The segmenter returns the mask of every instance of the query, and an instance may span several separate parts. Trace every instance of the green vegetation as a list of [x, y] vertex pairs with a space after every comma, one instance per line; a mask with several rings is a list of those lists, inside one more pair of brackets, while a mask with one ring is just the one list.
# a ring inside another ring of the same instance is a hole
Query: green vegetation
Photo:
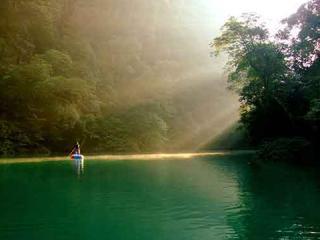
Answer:
[[216, 58], [213, 65], [206, 44], [207, 34], [201, 26], [209, 23], [200, 10], [197, 14], [197, 3], [140, 0], [135, 2], [127, 0], [90, 1], [78, 0], [2, 0], [0, 8], [0, 155], [67, 153], [76, 140], [80, 142], [86, 152], [142, 152], [165, 151], [194, 151], [200, 149], [222, 149], [249, 148], [248, 143], [243, 140], [248, 135], [252, 147], [263, 145], [262, 149], [274, 143], [292, 146], [277, 139], [303, 139], [311, 149], [319, 149], [319, 129], [320, 123], [319, 1], [313, 0], [303, 6], [294, 14], [283, 21], [284, 27], [274, 38], [255, 15], [247, 14], [240, 19], [230, 18], [225, 24], [221, 35], [211, 43], [218, 55], [222, 51], [228, 54], [229, 87], [240, 95], [241, 131], [234, 127], [238, 118], [236, 97], [231, 91], [226, 91], [227, 84], [221, 73], [221, 61]]
[[283, 161], [298, 162], [311, 162], [312, 158], [312, 150], [309, 142], [303, 138], [296, 137], [292, 138], [279, 138], [272, 141], [261, 144], [257, 153], [257, 160], [261, 161], [274, 161], [279, 162]]
[[[188, 21], [193, 22], [187, 8], [183, 12], [178, 4], [167, 5], [166, 1], [126, 1], [110, 0], [106, 1], [94, 0], [1, 0], [0, 9], [0, 155], [68, 153], [75, 141], [79, 141], [85, 152], [142, 152], [186, 149], [191, 150], [201, 137], [195, 137], [208, 113], [211, 117], [215, 112], [234, 101], [224, 90], [223, 79], [216, 79], [216, 83], [212, 83], [211, 67], [200, 69], [200, 66], [211, 66], [205, 42], [201, 44], [203, 33], [195, 28], [189, 29]], [[204, 99], [208, 99], [211, 106], [206, 105], [205, 110], [201, 110]], [[192, 131], [190, 136], [184, 133]]]
[[244, 129], [240, 123], [236, 123], [230, 127], [225, 130], [220, 134], [205, 145], [202, 149], [206, 151], [219, 150], [252, 150], [254, 149], [252, 145], [250, 144], [248, 135], [246, 129]]
[[297, 12], [283, 21], [284, 28], [277, 33], [276, 38], [271, 38], [269, 32], [257, 16], [250, 14], [244, 15], [239, 19], [232, 17], [224, 24], [221, 35], [211, 43], [218, 55], [222, 50], [230, 56], [227, 65], [230, 88], [236, 91], [240, 95], [241, 109], [241, 123], [248, 132], [252, 145], [260, 146], [260, 157], [268, 159], [291, 159], [295, 158], [306, 159], [301, 157], [303, 153], [310, 150], [316, 154], [320, 148], [319, 134], [320, 124], [319, 112], [320, 94], [320, 54], [319, 50], [320, 38], [320, 21], [319, 0], [313, 0], [301, 6]]

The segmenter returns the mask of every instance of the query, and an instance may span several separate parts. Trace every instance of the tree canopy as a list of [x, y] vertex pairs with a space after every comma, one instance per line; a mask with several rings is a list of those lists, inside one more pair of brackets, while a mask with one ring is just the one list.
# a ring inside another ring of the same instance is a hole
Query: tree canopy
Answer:
[[[219, 110], [217, 106], [200, 114], [198, 109], [203, 98], [212, 98], [210, 93], [220, 91], [207, 80], [208, 76], [188, 80], [194, 71], [199, 71], [198, 67], [210, 63], [205, 44], [201, 47], [201, 31], [191, 30], [180, 20], [191, 14], [182, 12], [178, 3], [168, 6], [165, 1], [140, 1], [94, 0], [90, 1], [76, 0], [2, 0], [0, 7], [0, 155], [44, 153], [67, 153], [76, 140], [82, 144], [86, 152], [135, 152], [158, 151], [187, 148], [183, 139], [186, 132], [195, 132], [204, 115]], [[232, 100], [228, 100], [228, 94], [216, 94], [215, 101], [227, 106]], [[198, 83], [189, 87], [191, 80]], [[198, 139], [191, 139], [194, 145]], [[204, 49], [200, 55], [198, 49]], [[174, 144], [178, 140], [182, 144]], [[222, 84], [220, 80], [215, 85]]]
[[231, 17], [224, 25], [220, 36], [214, 39], [211, 45], [217, 55], [222, 51], [228, 55], [229, 59], [227, 66], [230, 88], [235, 90], [240, 94], [241, 110], [241, 121], [254, 144], [260, 144], [269, 140], [283, 138], [302, 137], [312, 145], [314, 149], [318, 149], [319, 145], [319, 101], [320, 97], [319, 60], [320, 23], [319, 18], [320, 14], [319, 1], [313, 0], [300, 7], [296, 13], [283, 20], [283, 27], [273, 38], [257, 16], [250, 14], [244, 15], [240, 18]]

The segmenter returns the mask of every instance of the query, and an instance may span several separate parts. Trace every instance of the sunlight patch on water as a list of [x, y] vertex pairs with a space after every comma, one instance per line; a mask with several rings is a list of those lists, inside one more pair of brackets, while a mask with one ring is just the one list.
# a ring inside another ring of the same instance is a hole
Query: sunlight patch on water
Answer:
[[35, 163], [40, 162], [57, 161], [63, 161], [68, 159], [64, 157], [55, 157], [41, 158], [35, 157], [33, 158], [8, 158], [0, 159], [0, 164], [5, 164], [22, 163]]
[[[215, 156], [227, 155], [234, 154], [242, 154], [252, 153], [255, 151], [247, 150], [240, 150], [236, 151], [222, 151], [210, 152], [188, 153], [164, 153], [142, 154], [135, 154], [113, 155], [91, 155], [85, 156], [85, 160], [102, 160], [106, 161], [123, 160], [143, 160], [147, 161], [158, 160], [166, 160], [170, 159], [177, 160], [185, 160], [192, 159], [196, 157]], [[63, 157], [42, 157], [20, 158], [0, 158], [0, 164], [23, 163], [29, 163], [61, 161], [66, 161], [71, 159], [67, 156]]]
[[94, 160], [153, 160], [172, 159], [179, 160], [179, 159], [183, 160], [184, 159], [190, 159], [194, 157], [204, 156], [208, 156], [221, 155], [227, 154], [227, 152], [207, 152], [203, 153], [166, 153], [146, 154], [140, 154], [120, 155], [107, 155], [97, 156], [87, 157]]
[[[119, 155], [103, 155], [85, 156], [85, 160], [107, 160], [105, 161], [112, 160], [153, 160], [172, 159], [179, 160], [192, 159], [193, 157], [210, 156], [230, 154], [231, 152], [222, 151], [220, 152], [215, 152], [193, 153], [178, 153], [170, 154], [166, 153], [148, 154], [141, 154]], [[35, 163], [39, 162], [58, 161], [65, 161], [70, 159], [67, 157], [35, 157], [33, 158], [6, 158], [0, 159], [0, 164], [21, 163]]]

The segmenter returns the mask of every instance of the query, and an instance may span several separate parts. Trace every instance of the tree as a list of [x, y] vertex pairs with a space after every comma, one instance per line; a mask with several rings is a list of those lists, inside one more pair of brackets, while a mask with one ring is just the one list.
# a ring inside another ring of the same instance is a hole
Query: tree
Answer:
[[[242, 121], [249, 131], [254, 141], [258, 142], [267, 137], [273, 137], [279, 134], [287, 134], [288, 129], [282, 127], [290, 125], [290, 114], [287, 110], [284, 93], [285, 94], [284, 88], [289, 84], [288, 78], [289, 72], [286, 65], [284, 56], [277, 45], [269, 40], [268, 35], [268, 31], [255, 15], [250, 14], [248, 15], [243, 15], [241, 19], [231, 18], [223, 25], [221, 36], [214, 39], [211, 45], [214, 49], [217, 55], [222, 51], [226, 52], [229, 56], [229, 60], [227, 64], [229, 75], [229, 80], [230, 88], [237, 91], [240, 96]], [[274, 114], [282, 116], [283, 122], [280, 127], [285, 131], [273, 131], [273, 126], [280, 121], [275, 118]]]
[[271, 143], [262, 144], [262, 148], [267, 149], [281, 143], [280, 149], [285, 149], [289, 152], [291, 151], [288, 147], [292, 138], [298, 139], [297, 144], [301, 144], [301, 151], [308, 151], [310, 145], [317, 153], [320, 143], [318, 138], [320, 126], [319, 115], [320, 89], [320, 0], [312, 0], [298, 8], [297, 12], [283, 21], [284, 27], [276, 36], [275, 41], [268, 37], [268, 33], [263, 24], [259, 24], [258, 17], [251, 15], [246, 15], [240, 19], [230, 18], [223, 27], [221, 36], [214, 39], [212, 46], [217, 54], [222, 50], [229, 55], [228, 67], [230, 87], [239, 93], [241, 104], [241, 122], [248, 131], [254, 143], [262, 143], [272, 139]]
[[293, 70], [295, 71], [297, 80], [297, 88], [303, 98], [303, 104], [299, 103], [294, 105], [294, 109], [298, 106], [304, 110], [300, 116], [300, 132], [303, 132], [305, 136], [313, 142], [315, 149], [319, 149], [320, 143], [318, 136], [320, 131], [319, 111], [320, 93], [320, 39], [320, 0], [311, 0], [300, 7], [296, 13], [283, 20], [284, 29], [278, 32], [278, 40], [282, 43], [283, 51], [288, 57], [288, 63]]
[[[282, 21], [284, 25], [284, 29], [280, 31], [277, 35], [279, 40], [283, 40], [284, 48], [284, 52], [286, 52], [287, 56], [290, 57], [292, 67], [303, 70], [311, 66], [315, 62], [319, 59], [320, 53], [320, 9], [320, 0], [312, 0], [300, 6], [297, 12]], [[298, 35], [296, 33], [298, 29]]]

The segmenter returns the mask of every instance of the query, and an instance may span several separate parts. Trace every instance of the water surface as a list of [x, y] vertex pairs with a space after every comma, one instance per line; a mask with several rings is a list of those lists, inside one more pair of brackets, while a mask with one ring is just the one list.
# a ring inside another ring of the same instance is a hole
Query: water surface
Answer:
[[316, 169], [276, 164], [271, 164], [258, 168], [249, 164], [251, 154], [229, 154], [224, 155], [176, 157], [157, 158], [158, 161], [145, 161], [148, 157], [141, 159], [137, 157], [130, 160], [86, 159], [83, 166], [75, 164], [69, 160], [45, 161], [20, 161], [0, 164], [0, 239], [37, 239], [101, 239], [178, 240], [193, 239], [197, 240], [218, 239], [320, 239], [320, 179]]

